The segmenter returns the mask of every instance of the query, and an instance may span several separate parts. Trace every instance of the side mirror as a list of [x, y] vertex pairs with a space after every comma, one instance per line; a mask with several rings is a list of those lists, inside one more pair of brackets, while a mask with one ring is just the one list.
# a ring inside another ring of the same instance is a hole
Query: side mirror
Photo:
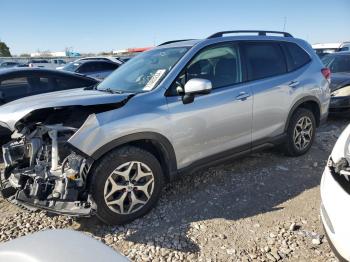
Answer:
[[192, 103], [194, 100], [194, 96], [197, 94], [208, 94], [211, 92], [212, 88], [212, 84], [210, 80], [197, 78], [193, 78], [186, 83], [184, 87], [184, 91], [183, 102], [185, 104]]

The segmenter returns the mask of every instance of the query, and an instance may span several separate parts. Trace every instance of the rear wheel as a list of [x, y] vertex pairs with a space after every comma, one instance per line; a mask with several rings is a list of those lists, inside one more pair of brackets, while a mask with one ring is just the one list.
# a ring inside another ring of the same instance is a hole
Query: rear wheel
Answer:
[[287, 131], [287, 139], [284, 145], [284, 150], [287, 155], [292, 156], [298, 156], [306, 153], [311, 147], [314, 140], [315, 133], [316, 127], [316, 123], [314, 115], [310, 110], [304, 108], [300, 108], [296, 110], [291, 118]]
[[120, 224], [127, 223], [149, 212], [156, 203], [159, 198], [163, 184], [163, 176], [161, 167], [157, 159], [149, 152], [136, 147], [128, 146], [112, 151], [105, 156], [97, 165], [92, 174], [91, 193], [97, 205], [97, 215], [99, 219], [108, 224]]

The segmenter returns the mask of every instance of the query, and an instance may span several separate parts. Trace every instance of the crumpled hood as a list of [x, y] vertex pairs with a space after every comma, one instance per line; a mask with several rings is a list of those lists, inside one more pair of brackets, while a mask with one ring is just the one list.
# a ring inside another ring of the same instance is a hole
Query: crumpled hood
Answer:
[[350, 73], [332, 73], [331, 76], [331, 81], [330, 86], [331, 92], [332, 92], [343, 87], [347, 85], [350, 85]]
[[106, 104], [118, 103], [127, 98], [129, 94], [113, 94], [96, 90], [86, 90], [82, 89], [75, 89], [55, 92], [31, 96], [16, 100], [0, 107], [0, 125], [1, 125], [14, 130], [15, 123], [32, 111], [39, 109], [56, 107], [80, 105], [82, 106]]

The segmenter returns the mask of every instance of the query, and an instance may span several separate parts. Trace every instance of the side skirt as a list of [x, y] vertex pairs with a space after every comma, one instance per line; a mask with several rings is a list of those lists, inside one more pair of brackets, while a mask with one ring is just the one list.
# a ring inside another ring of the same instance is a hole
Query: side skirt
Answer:
[[286, 134], [284, 133], [280, 135], [272, 138], [263, 139], [256, 141], [249, 145], [240, 146], [240, 147], [228, 150], [199, 160], [193, 163], [186, 167], [179, 169], [176, 175], [171, 177], [176, 178], [189, 173], [192, 173], [201, 169], [225, 163], [230, 160], [236, 159], [254, 152], [260, 151], [264, 149], [271, 148], [278, 145], [282, 144], [286, 138]]

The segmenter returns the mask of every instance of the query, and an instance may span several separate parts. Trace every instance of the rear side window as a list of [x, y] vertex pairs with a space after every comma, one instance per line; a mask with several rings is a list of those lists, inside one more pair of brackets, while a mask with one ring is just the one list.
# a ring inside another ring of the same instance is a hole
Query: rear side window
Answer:
[[305, 51], [295, 43], [283, 43], [284, 47], [286, 51], [288, 67], [288, 71], [293, 71], [303, 66], [309, 62], [311, 61], [311, 59], [307, 52]]
[[247, 67], [248, 75], [248, 80], [254, 80], [266, 78], [283, 74], [287, 72], [287, 68], [284, 55], [280, 46], [279, 43], [267, 42], [247, 42], [243, 44], [244, 54]]

